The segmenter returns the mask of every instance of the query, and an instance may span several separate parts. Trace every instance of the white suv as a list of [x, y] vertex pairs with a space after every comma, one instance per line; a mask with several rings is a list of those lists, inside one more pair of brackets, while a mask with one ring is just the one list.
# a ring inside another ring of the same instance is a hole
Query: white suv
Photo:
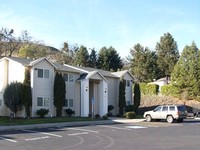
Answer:
[[183, 105], [161, 105], [163, 106], [159, 106], [154, 109], [155, 110], [150, 111], [146, 111], [143, 115], [147, 122], [149, 122], [153, 119], [159, 120], [158, 121], [162, 119], [166, 119], [168, 123], [172, 123], [175, 119], [178, 122], [182, 122], [187, 116], [187, 111], [185, 106]]

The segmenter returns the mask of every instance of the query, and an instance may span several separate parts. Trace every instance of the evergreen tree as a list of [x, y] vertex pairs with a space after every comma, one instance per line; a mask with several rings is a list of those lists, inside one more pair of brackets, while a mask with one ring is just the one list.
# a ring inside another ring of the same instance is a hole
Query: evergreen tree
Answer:
[[121, 79], [119, 85], [119, 100], [118, 104], [119, 110], [119, 115], [122, 116], [123, 116], [124, 112], [125, 104], [126, 106], [125, 97], [125, 80]]
[[76, 55], [76, 59], [75, 57], [76, 61], [76, 65], [87, 67], [89, 66], [89, 62], [88, 64], [89, 60], [89, 56], [87, 48], [83, 46], [81, 46], [77, 52]]
[[155, 52], [150, 51], [147, 47], [145, 48], [141, 45], [139, 43], [135, 45], [134, 45], [133, 49], [130, 50], [131, 58], [130, 56], [131, 70], [132, 74], [134, 74], [136, 78], [137, 78], [139, 82], [149, 82], [156, 78], [157, 78], [157, 62], [156, 64], [157, 57], [155, 53]]
[[96, 68], [97, 66], [97, 55], [95, 49], [92, 49], [90, 54], [89, 57], [89, 67]]
[[195, 43], [193, 42], [191, 46], [186, 46], [183, 51], [181, 56], [174, 69], [172, 73], [172, 83], [179, 88], [179, 89], [183, 95], [186, 99], [190, 97], [195, 97], [199, 95], [200, 91], [200, 87], [199, 83], [200, 79], [200, 53]]
[[54, 105], [56, 108], [56, 116], [58, 117], [62, 116], [62, 109], [64, 105], [65, 101], [65, 96], [66, 90], [65, 81], [62, 75], [63, 74], [57, 73], [56, 72], [54, 83]]
[[98, 59], [98, 68], [101, 69], [109, 71], [118, 71], [116, 70], [121, 69], [123, 68], [123, 64], [121, 59], [119, 55], [116, 50], [112, 47], [106, 48], [107, 47], [102, 47], [99, 52]]
[[160, 73], [160, 77], [166, 77], [171, 75], [171, 73], [179, 58], [179, 56], [178, 47], [176, 42], [170, 33], [166, 33], [160, 38], [160, 42], [158, 42], [155, 49], [156, 49], [157, 54], [158, 58], [157, 62], [158, 66], [161, 71]]
[[31, 116], [31, 112], [32, 100], [32, 96], [31, 87], [30, 83], [31, 85], [30, 78], [30, 73], [28, 68], [26, 68], [25, 73], [25, 78], [23, 84], [23, 95], [21, 99], [22, 103], [23, 104], [25, 108], [26, 116], [29, 117]]
[[134, 104], [136, 111], [136, 113], [140, 105], [141, 96], [140, 87], [138, 83], [135, 83], [134, 86]]

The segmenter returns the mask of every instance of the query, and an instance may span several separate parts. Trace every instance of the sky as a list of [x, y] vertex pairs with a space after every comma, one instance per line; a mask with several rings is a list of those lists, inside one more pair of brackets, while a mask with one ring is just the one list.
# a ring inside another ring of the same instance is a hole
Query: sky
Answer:
[[0, 28], [14, 29], [15, 36], [19, 36], [23, 31], [27, 30], [34, 39], [42, 41], [47, 45], [60, 49], [62, 48], [64, 42], [67, 42], [72, 45], [75, 44], [86, 46], [88, 50], [94, 47], [97, 51], [104, 46], [108, 47], [113, 46], [122, 58], [126, 58], [130, 53], [130, 49], [136, 44], [139, 43], [145, 47], [149, 47], [151, 50], [155, 50], [156, 43], [160, 41], [160, 37], [169, 32], [177, 43], [180, 54], [186, 45], [190, 45], [194, 41], [200, 49], [200, 0], [194, 0], [191, 1], [187, 0], [0, 0]]

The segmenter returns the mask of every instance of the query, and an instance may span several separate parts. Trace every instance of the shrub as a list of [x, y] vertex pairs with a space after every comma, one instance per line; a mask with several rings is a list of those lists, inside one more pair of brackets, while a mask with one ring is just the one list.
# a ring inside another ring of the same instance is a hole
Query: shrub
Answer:
[[109, 116], [113, 116], [111, 111], [115, 108], [114, 107], [113, 105], [108, 105], [108, 114], [107, 115]]
[[176, 86], [170, 85], [165, 85], [161, 87], [161, 93], [162, 95], [171, 96], [179, 96], [180, 94], [180, 92]]
[[157, 95], [159, 91], [159, 86], [156, 84], [152, 84], [140, 83], [140, 88], [142, 96], [143, 95]]
[[71, 115], [75, 114], [75, 111], [71, 110], [73, 109], [68, 108], [65, 110], [67, 115], [69, 116], [73, 116]]
[[45, 118], [43, 117], [49, 113], [49, 111], [50, 110], [46, 109], [43, 108], [38, 110], [37, 109], [36, 114], [42, 118]]
[[101, 117], [105, 120], [109, 119], [108, 118], [108, 115], [104, 115]]
[[131, 105], [127, 105], [129, 106], [125, 106], [124, 110], [125, 112], [129, 112], [136, 111], [137, 110], [137, 106]]
[[127, 112], [126, 111], [125, 116], [127, 119], [132, 119], [136, 117], [136, 113], [134, 112]]
[[97, 114], [96, 113], [95, 118], [100, 118], [100, 116], [101, 115]]

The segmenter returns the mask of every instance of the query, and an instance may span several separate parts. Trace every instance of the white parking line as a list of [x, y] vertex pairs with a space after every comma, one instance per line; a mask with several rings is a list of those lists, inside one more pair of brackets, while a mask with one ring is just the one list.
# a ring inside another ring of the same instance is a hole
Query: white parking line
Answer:
[[84, 129], [80, 128], [66, 128], [72, 130], [84, 131], [88, 132], [99, 133], [99, 131], [91, 130]]
[[17, 141], [6, 138], [2, 137], [0, 137], [0, 139], [1, 139], [11, 142], [17, 143]]
[[132, 130], [127, 128], [122, 127], [118, 127], [110, 126], [103, 125], [99, 125], [100, 127], [104, 127], [109, 128], [122, 130]]
[[125, 126], [125, 128], [140, 129], [146, 128], [148, 127], [140, 126]]
[[35, 133], [38, 133], [52, 136], [59, 137], [63, 137], [60, 135], [50, 133], [42, 132], [41, 132], [29, 130], [21, 130], [23, 131]]

